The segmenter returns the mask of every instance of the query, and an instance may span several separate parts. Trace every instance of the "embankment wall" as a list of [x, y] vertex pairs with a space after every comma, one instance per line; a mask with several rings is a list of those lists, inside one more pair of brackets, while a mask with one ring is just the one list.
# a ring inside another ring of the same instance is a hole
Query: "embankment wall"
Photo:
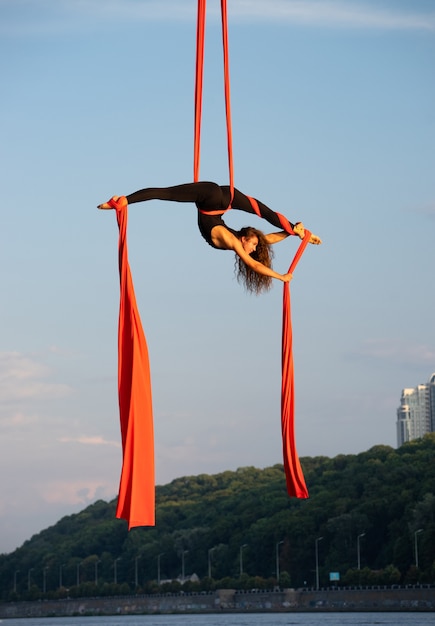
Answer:
[[82, 598], [51, 601], [44, 601], [9, 603], [0, 604], [0, 618], [44, 617], [55, 616], [178, 613], [249, 612], [314, 612], [337, 611], [349, 612], [374, 611], [435, 611], [435, 587], [412, 587], [414, 588], [340, 589], [322, 589], [318, 591], [306, 589], [288, 589], [281, 591], [255, 591], [245, 592], [233, 590], [219, 590], [214, 592], [124, 596], [105, 598]]

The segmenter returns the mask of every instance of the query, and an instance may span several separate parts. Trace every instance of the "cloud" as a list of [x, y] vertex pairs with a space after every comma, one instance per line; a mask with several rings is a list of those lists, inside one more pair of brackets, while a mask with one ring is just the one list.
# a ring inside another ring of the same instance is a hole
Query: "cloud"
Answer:
[[[72, 28], [85, 28], [97, 21], [119, 23], [125, 22], [176, 21], [188, 21], [192, 22], [196, 20], [196, 2], [189, 0], [108, 0], [40, 0], [35, 10], [34, 0], [3, 0], [3, 10], [6, 19], [2, 21], [4, 32], [38, 30], [52, 32]], [[319, 27], [396, 30], [435, 30], [435, 12], [399, 11], [392, 1], [389, 8], [382, 8], [375, 2], [361, 0], [352, 2], [341, 0], [231, 0], [228, 9], [229, 21], [246, 22], [250, 21], [283, 23]], [[207, 15], [208, 21], [217, 19], [220, 13], [218, 3], [208, 4]], [[5, 11], [5, 6], [10, 9]]]
[[411, 341], [400, 339], [396, 340], [392, 339], [370, 339], [365, 341], [361, 348], [350, 353], [351, 358], [361, 358], [392, 363], [393, 364], [419, 365], [426, 364], [435, 366], [435, 349], [425, 344], [416, 344]]
[[[338, 27], [413, 30], [435, 30], [435, 12], [427, 14], [413, 12], [406, 13], [397, 11], [393, 3], [391, 9], [382, 9], [375, 3], [360, 2], [316, 0], [233, 0], [228, 5], [229, 20], [234, 19], [238, 21], [257, 20], [264, 20], [317, 26]], [[100, 0], [74, 2], [75, 7], [85, 11], [99, 12], [103, 6], [104, 15], [148, 20], [155, 19], [177, 20], [182, 19], [196, 19], [196, 2], [176, 0], [163, 2], [159, 0], [138, 1], [134, 0], [114, 0], [101, 4]], [[207, 17], [213, 18], [220, 14], [217, 2], [207, 8]]]
[[23, 380], [32, 378], [45, 376], [48, 371], [47, 367], [17, 352], [4, 352], [0, 354], [0, 383], [7, 379]]
[[15, 429], [30, 425], [39, 422], [38, 416], [34, 415], [27, 415], [21, 412], [18, 412], [9, 416], [1, 417], [0, 424], [1, 428], [11, 428], [11, 427]]
[[116, 488], [116, 484], [102, 484], [96, 481], [75, 481], [71, 482], [58, 480], [60, 481], [47, 481], [40, 485], [36, 486], [36, 490], [47, 504], [53, 504], [80, 505], [86, 506], [99, 499], [112, 499]]
[[0, 354], [0, 392], [1, 404], [8, 404], [31, 400], [61, 398], [69, 395], [72, 391], [71, 387], [62, 383], [47, 382], [42, 379], [48, 378], [51, 374], [51, 370], [43, 364], [23, 354], [16, 352], [4, 352]]
[[382, 9], [374, 3], [370, 4], [366, 2], [353, 2], [318, 0], [309, 1], [299, 0], [270, 0], [266, 3], [262, 0], [239, 0], [234, 3], [232, 13], [238, 16], [252, 17], [276, 21], [283, 21], [307, 25], [333, 27], [414, 30], [435, 30], [435, 11], [428, 14], [418, 13], [405, 13], [397, 11], [393, 3], [391, 9]]
[[61, 357], [66, 357], [68, 358], [75, 357], [79, 354], [77, 351], [69, 349], [67, 350], [64, 348], [53, 344], [48, 347], [48, 352], [54, 355]]
[[78, 443], [83, 445], [100, 446], [109, 446], [120, 447], [120, 443], [116, 441], [112, 441], [106, 440], [100, 436], [81, 436], [79, 437], [62, 437], [58, 439], [59, 442], [64, 443]]

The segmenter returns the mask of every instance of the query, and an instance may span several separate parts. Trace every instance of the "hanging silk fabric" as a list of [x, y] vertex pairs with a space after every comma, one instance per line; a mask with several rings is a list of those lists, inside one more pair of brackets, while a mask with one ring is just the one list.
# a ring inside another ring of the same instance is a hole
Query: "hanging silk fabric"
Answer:
[[[283, 446], [283, 457], [288, 495], [299, 498], [308, 498], [308, 492], [296, 448], [295, 433], [294, 369], [293, 356], [291, 315], [289, 283], [284, 283], [283, 292], [282, 364], [281, 413], [281, 423]], [[195, 100], [194, 146], [194, 181], [199, 181], [202, 102], [203, 70], [205, 31], [206, 0], [198, 0], [196, 65]], [[222, 32], [224, 63], [224, 77], [227, 135], [229, 172], [231, 196], [233, 199], [234, 184], [230, 92], [229, 55], [227, 18], [227, 0], [221, 0]], [[293, 272], [309, 241], [311, 233], [305, 230], [305, 236], [297, 251], [289, 269], [289, 274]], [[293, 235], [294, 231], [286, 217], [278, 213], [283, 230]], [[257, 215], [261, 217], [255, 198], [249, 198], [252, 206]], [[230, 209], [230, 205], [225, 211], [206, 212], [210, 214], [222, 214]]]
[[[309, 497], [302, 469], [296, 449], [295, 426], [295, 399], [294, 376], [293, 347], [290, 296], [290, 283], [284, 283], [283, 290], [282, 348], [282, 378], [281, 401], [281, 421], [284, 467], [286, 479], [287, 492], [291, 496], [302, 499]], [[301, 243], [287, 272], [292, 274], [310, 239], [311, 233], [306, 230], [304, 238]]]
[[118, 389], [123, 459], [118, 498], [116, 517], [127, 520], [129, 529], [138, 526], [155, 526], [154, 442], [151, 379], [147, 345], [138, 310], [128, 258], [127, 241], [127, 205], [125, 198], [118, 201], [108, 201], [115, 210], [119, 229], [119, 253], [120, 299], [118, 330]]
[[[204, 53], [205, 35], [206, 0], [198, 0], [197, 25], [196, 58], [195, 102], [194, 139], [194, 182], [199, 181], [202, 106]], [[231, 199], [233, 196], [234, 185], [231, 114], [230, 93], [229, 51], [228, 36], [227, 4], [226, 0], [221, 0], [222, 41], [223, 45], [224, 79], [224, 84], [226, 115], [227, 141], [229, 172], [231, 195]]]

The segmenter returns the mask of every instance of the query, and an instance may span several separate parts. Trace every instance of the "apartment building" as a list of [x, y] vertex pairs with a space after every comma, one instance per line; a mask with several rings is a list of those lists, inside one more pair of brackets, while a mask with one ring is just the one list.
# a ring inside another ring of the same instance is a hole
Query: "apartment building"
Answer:
[[405, 442], [422, 437], [427, 433], [435, 431], [435, 373], [430, 376], [428, 383], [418, 385], [414, 388], [407, 388], [402, 390], [400, 405], [397, 411], [397, 443], [399, 448]]

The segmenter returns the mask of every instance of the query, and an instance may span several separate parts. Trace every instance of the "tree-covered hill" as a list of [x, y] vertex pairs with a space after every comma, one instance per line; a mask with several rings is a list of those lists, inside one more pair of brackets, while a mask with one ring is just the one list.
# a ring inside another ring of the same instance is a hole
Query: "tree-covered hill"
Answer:
[[311, 497], [306, 501], [287, 497], [282, 464], [264, 469], [248, 467], [213, 475], [200, 475], [180, 478], [156, 489], [156, 527], [127, 530], [126, 522], [115, 518], [115, 502], [98, 501], [78, 514], [66, 517], [33, 537], [12, 553], [0, 556], [0, 581], [3, 600], [65, 593], [68, 587], [70, 595], [157, 590], [157, 580], [177, 579], [184, 572], [186, 578], [196, 572], [202, 587], [243, 585], [247, 587], [276, 584], [277, 571], [284, 586], [315, 586], [318, 571], [320, 586], [329, 584], [329, 572], [339, 572], [343, 584], [393, 584], [435, 581], [435, 433], [396, 449], [378, 445], [361, 454], [301, 459]]

